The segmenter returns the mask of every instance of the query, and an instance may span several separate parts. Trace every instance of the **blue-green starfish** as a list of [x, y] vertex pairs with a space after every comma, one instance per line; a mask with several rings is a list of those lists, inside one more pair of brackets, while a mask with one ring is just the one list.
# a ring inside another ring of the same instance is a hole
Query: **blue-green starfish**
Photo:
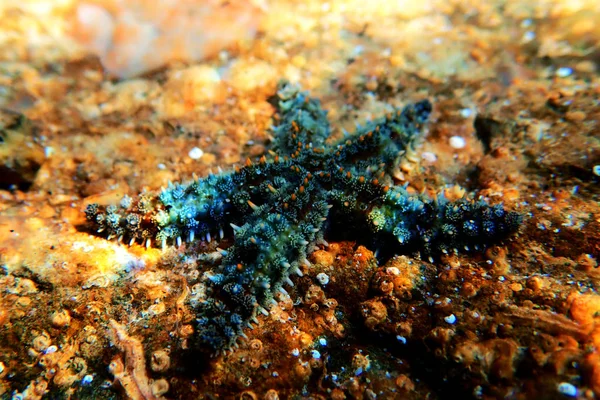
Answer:
[[222, 251], [221, 265], [207, 277], [206, 297], [197, 306], [197, 329], [200, 340], [217, 351], [228, 350], [260, 312], [266, 314], [277, 291], [285, 292], [284, 285], [293, 285], [290, 273], [301, 275], [302, 265], [310, 265], [306, 257], [319, 244], [326, 244], [324, 237], [329, 226], [339, 226], [342, 220], [348, 232], [372, 239], [373, 245], [395, 253], [419, 252], [430, 257], [460, 249], [481, 248], [514, 232], [521, 223], [521, 215], [481, 201], [462, 200], [451, 202], [440, 196], [435, 199], [408, 193], [404, 187], [394, 186], [390, 175], [402, 154], [412, 150], [432, 109], [430, 102], [425, 100], [368, 123], [343, 139], [329, 144], [330, 127], [320, 103], [291, 85], [281, 84], [278, 91], [279, 111], [269, 157], [264, 156], [256, 163], [249, 162], [231, 172], [221, 173], [187, 183], [171, 185], [158, 195], [142, 195], [136, 200], [126, 197], [119, 206], [100, 207], [94, 204], [86, 210], [87, 218], [109, 236], [150, 244], [155, 241], [163, 246], [201, 237], [210, 242], [213, 235], [233, 237], [233, 245]]

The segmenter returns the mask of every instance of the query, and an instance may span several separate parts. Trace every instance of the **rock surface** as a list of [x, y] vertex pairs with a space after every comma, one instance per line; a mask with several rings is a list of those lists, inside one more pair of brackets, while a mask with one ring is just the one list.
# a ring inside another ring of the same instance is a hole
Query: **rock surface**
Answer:
[[[379, 1], [270, 1], [260, 5], [259, 34], [211, 58], [149, 65], [152, 71], [130, 79], [117, 79], [93, 48], [78, 45], [71, 32], [76, 1], [9, 0], [0, 3], [0, 109], [28, 124], [13, 124], [0, 147], [1, 171], [13, 171], [0, 179], [0, 346], [0, 396], [10, 398], [265, 398], [471, 398], [592, 398], [600, 396], [600, 307], [598, 258], [600, 254], [599, 31], [600, 9], [596, 2], [446, 1], [399, 2]], [[333, 237], [307, 257], [311, 264], [269, 311], [237, 349], [214, 358], [196, 344], [194, 304], [203, 300], [201, 277], [214, 268], [214, 247], [202, 241], [164, 249], [129, 246], [95, 236], [86, 228], [84, 210], [89, 203], [116, 204], [126, 195], [160, 191], [163, 186], [256, 160], [267, 149], [274, 111], [272, 96], [281, 78], [296, 83], [321, 99], [337, 140], [356, 126], [396, 108], [428, 97], [435, 106], [421, 147], [394, 171], [395, 184], [407, 183], [411, 193], [441, 193], [453, 201], [473, 192], [526, 216], [519, 234], [482, 252], [446, 256], [432, 260], [406, 253], [380, 263], [369, 245]], [[176, 11], [186, 16], [186, 5]]]

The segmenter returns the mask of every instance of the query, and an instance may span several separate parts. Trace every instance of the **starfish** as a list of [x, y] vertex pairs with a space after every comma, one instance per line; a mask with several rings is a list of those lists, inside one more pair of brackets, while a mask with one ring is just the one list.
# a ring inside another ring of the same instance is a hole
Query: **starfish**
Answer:
[[420, 253], [431, 258], [445, 253], [481, 249], [508, 236], [517, 230], [522, 220], [521, 214], [505, 210], [502, 205], [490, 205], [482, 200], [462, 199], [450, 202], [442, 194], [435, 198], [409, 193], [406, 187], [394, 185], [391, 176], [399, 160], [411, 153], [421, 137], [432, 108], [428, 100], [421, 101], [360, 126], [341, 140], [331, 141], [327, 114], [318, 101], [292, 85], [283, 83], [278, 88], [278, 112], [269, 154], [254, 163], [248, 159], [244, 166], [184, 183], [171, 184], [159, 194], [142, 194], [135, 200], [127, 196], [116, 206], [102, 207], [94, 203], [86, 209], [87, 219], [108, 236], [151, 245], [181, 245], [183, 240], [192, 241], [199, 237], [209, 242], [231, 237], [233, 244], [226, 249], [219, 249], [220, 266], [205, 274], [206, 292], [196, 306], [198, 339], [218, 353], [236, 346], [246, 327], [252, 327], [259, 313], [267, 314], [277, 292], [286, 294], [285, 285], [293, 286], [292, 274], [302, 275], [302, 266], [310, 266], [307, 256], [319, 245], [326, 245], [326, 230], [343, 225], [350, 234], [371, 239], [373, 245], [392, 253]]

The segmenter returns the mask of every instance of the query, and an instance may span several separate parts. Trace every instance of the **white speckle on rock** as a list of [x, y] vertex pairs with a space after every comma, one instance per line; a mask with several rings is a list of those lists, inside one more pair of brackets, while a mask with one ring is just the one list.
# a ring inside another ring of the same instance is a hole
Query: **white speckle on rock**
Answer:
[[523, 35], [522, 41], [525, 43], [529, 42], [535, 39], [536, 35], [535, 32], [531, 31], [526, 31]]
[[319, 340], [319, 344], [322, 346], [326, 346], [327, 344], [327, 340], [324, 338], [320, 338]]
[[93, 376], [89, 374], [87, 375], [85, 375], [82, 379], [81, 384], [85, 386], [91, 384], [93, 380]]
[[316, 359], [320, 359], [321, 355], [319, 351], [315, 350], [311, 350], [312, 358]]
[[463, 137], [459, 136], [453, 136], [449, 139], [449, 143], [452, 148], [457, 149], [461, 149], [465, 147], [466, 145], [466, 141]]
[[447, 322], [449, 324], [455, 324], [457, 320], [456, 316], [454, 314], [450, 314], [449, 316], [444, 317], [445, 322]]
[[396, 337], [398, 341], [400, 341], [402, 344], [406, 344], [407, 341], [405, 337], [400, 335], [397, 335]]
[[299, 349], [298, 348], [294, 348], [291, 353], [294, 357], [298, 357], [300, 353]]
[[563, 383], [558, 384], [557, 388], [560, 393], [566, 396], [571, 397], [576, 397], [577, 395], [577, 388], [573, 385], [569, 383], [565, 382], [561, 382]]
[[358, 45], [354, 47], [353, 52], [352, 51], [353, 56], [357, 56], [361, 55], [364, 51], [364, 46], [360, 45]]
[[319, 273], [316, 277], [320, 284], [323, 286], [327, 285], [329, 282], [329, 277], [327, 274], [323, 273]]
[[569, 67], [561, 67], [556, 70], [556, 76], [562, 78], [570, 76], [573, 72], [573, 69]]
[[195, 147], [189, 151], [188, 155], [191, 159], [195, 160], [199, 159], [203, 156], [204, 152], [200, 148], [196, 147]]
[[223, 50], [219, 52], [218, 57], [220, 61], [224, 62], [229, 60], [230, 55], [228, 51], [224, 50]]
[[432, 152], [423, 152], [421, 155], [422, 160], [427, 161], [425, 162], [433, 163], [437, 161], [437, 156]]
[[600, 176], [600, 165], [596, 165], [593, 167], [593, 171], [594, 175], [599, 176]]
[[460, 113], [463, 118], [469, 118], [472, 114], [472, 110], [468, 108], [465, 108], [461, 110]]
[[80, 251], [86, 253], [88, 253], [94, 250], [94, 246], [89, 244], [82, 241], [76, 241], [72, 243], [72, 249], [76, 251]]
[[115, 247], [115, 259], [120, 267], [125, 271], [129, 272], [132, 270], [137, 270], [145, 268], [145, 261], [142, 259], [135, 256], [130, 253], [123, 247]]

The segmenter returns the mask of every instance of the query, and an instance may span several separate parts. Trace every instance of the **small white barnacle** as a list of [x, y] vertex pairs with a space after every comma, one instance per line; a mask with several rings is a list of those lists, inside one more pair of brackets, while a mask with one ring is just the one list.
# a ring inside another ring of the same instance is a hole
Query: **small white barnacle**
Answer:
[[326, 286], [329, 282], [330, 278], [329, 277], [326, 273], [320, 272], [322, 273], [317, 274], [316, 278], [319, 283], [323, 286]]

